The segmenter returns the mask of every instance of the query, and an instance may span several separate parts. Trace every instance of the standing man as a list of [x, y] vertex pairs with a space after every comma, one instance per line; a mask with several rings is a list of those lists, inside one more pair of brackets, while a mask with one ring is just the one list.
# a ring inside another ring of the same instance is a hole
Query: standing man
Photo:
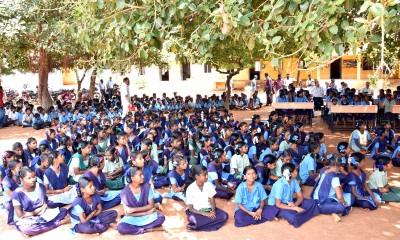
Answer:
[[129, 111], [129, 107], [132, 107], [131, 97], [130, 95], [129, 88], [130, 82], [129, 78], [125, 77], [121, 86], [120, 92], [121, 94], [121, 101], [123, 110], [122, 117], [123, 118], [126, 116]]
[[105, 88], [103, 79], [101, 79], [98, 85], [102, 96], [101, 97], [102, 102], [104, 100], [108, 101], [108, 94], [105, 93]]
[[266, 83], [264, 92], [266, 93], [266, 106], [268, 106], [272, 104], [273, 100], [274, 99], [272, 99], [275, 92], [274, 91], [273, 86], [273, 82], [271, 78], [268, 73], [265, 73]]
[[321, 87], [318, 80], [315, 81], [315, 86], [312, 86], [310, 90], [310, 94], [312, 94], [314, 103], [314, 109], [317, 110], [321, 110], [322, 104], [323, 106], [323, 102], [324, 92], [325, 92], [323, 87]]
[[112, 77], [110, 77], [108, 83], [107, 81], [107, 85], [108, 95], [109, 99], [112, 99], [114, 90], [113, 88], [113, 84], [114, 85], [112, 81]]
[[284, 84], [287, 89], [288, 89], [289, 85], [293, 83], [292, 79], [290, 78], [290, 74], [287, 74], [287, 76], [284, 80], [283, 86]]
[[4, 97], [3, 94], [4, 94], [2, 86], [0, 86], [0, 127], [1, 129], [3, 125], [7, 118], [6, 114], [5, 116], [5, 111], [3, 97]]
[[258, 78], [257, 74], [256, 76], [255, 74], [254, 77], [251, 82], [251, 89], [252, 95], [256, 90], [256, 85], [257, 87], [256, 83], [257, 85], [256, 81]]
[[370, 87], [370, 83], [368, 80], [365, 84], [365, 87], [360, 89], [359, 92], [363, 94], [364, 96], [367, 95], [368, 95], [371, 100], [372, 98], [374, 93], [374, 89]]
[[308, 78], [306, 82], [306, 87], [309, 89], [311, 89], [315, 84], [314, 80], [311, 78], [311, 74], [308, 74]]

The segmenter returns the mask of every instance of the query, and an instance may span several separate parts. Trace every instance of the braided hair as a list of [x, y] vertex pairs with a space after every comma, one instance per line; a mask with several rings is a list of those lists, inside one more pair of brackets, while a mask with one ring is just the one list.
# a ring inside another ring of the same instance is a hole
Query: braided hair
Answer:
[[75, 185], [78, 197], [80, 197], [80, 199], [83, 195], [81, 189], [86, 187], [87, 186], [88, 186], [91, 181], [91, 179], [87, 177], [82, 177], [77, 181], [79, 182]]

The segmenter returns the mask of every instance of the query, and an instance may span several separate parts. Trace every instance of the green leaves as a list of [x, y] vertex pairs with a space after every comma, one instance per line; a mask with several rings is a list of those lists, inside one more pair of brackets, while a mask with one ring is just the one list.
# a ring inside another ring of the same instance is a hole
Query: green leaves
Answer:
[[308, 9], [309, 5], [309, 3], [307, 0], [306, 2], [300, 5], [300, 9], [303, 13], [304, 12]]
[[374, 3], [373, 6], [372, 4], [368, 10], [374, 17], [380, 17], [384, 15], [385, 10], [382, 4], [380, 3]]
[[285, 0], [279, 0], [275, 3], [274, 8], [274, 9], [278, 9], [279, 8], [285, 4]]
[[339, 33], [338, 32], [338, 27], [336, 26], [331, 26], [329, 29], [330, 33], [335, 34]]
[[272, 43], [275, 44], [279, 43], [282, 37], [280, 36], [276, 36], [272, 38]]
[[116, 8], [119, 9], [123, 9], [125, 6], [125, 0], [116, 0]]

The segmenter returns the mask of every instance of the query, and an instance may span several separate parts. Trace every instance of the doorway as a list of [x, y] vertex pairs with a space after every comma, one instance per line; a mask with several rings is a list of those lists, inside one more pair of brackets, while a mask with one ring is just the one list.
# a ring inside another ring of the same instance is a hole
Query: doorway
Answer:
[[257, 77], [257, 80], [260, 80], [260, 67], [261, 69], [260, 63], [259, 61], [255, 61], [254, 66], [254, 68], [250, 68], [249, 75], [249, 80], [252, 80], [256, 74]]
[[182, 64], [182, 80], [185, 81], [186, 81], [186, 80], [191, 78], [190, 63], [186, 63]]
[[333, 79], [342, 79], [342, 60], [341, 58], [336, 60], [330, 64], [330, 78]]
[[163, 64], [161, 70], [160, 68], [161, 80], [164, 81], [169, 81], [169, 69], [168, 64]]

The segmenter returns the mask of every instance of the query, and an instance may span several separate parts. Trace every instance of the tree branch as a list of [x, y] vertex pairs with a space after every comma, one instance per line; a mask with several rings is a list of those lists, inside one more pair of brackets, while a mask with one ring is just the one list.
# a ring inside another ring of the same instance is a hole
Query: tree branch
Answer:
[[25, 35], [25, 37], [31, 39], [35, 40], [35, 42], [39, 42], [39, 38], [35, 36], [31, 35]]

